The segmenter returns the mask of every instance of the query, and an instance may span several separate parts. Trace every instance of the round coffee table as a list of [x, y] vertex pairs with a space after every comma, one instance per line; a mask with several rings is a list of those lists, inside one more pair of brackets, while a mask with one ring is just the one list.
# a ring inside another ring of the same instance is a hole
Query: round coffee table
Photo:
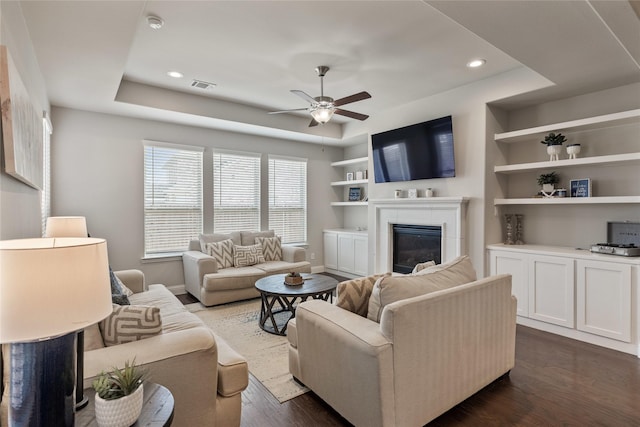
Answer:
[[285, 274], [266, 276], [256, 281], [255, 286], [261, 294], [261, 310], [259, 324], [262, 329], [270, 333], [280, 335], [286, 335], [286, 331], [289, 320], [295, 317], [295, 309], [297, 304], [305, 301], [310, 298], [315, 299], [320, 299], [333, 302], [333, 293], [338, 284], [337, 280], [329, 276], [318, 274], [302, 274], [304, 281], [302, 285], [285, 285], [284, 280]]

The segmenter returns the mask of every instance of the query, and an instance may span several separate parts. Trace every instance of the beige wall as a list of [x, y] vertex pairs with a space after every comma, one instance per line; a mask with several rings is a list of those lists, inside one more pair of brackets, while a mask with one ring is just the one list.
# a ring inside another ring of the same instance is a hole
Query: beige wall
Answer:
[[52, 205], [53, 215], [85, 215], [91, 236], [107, 238], [110, 261], [114, 269], [139, 268], [145, 272], [148, 281], [170, 285], [175, 285], [184, 283], [181, 259], [159, 262], [143, 262], [143, 139], [200, 146], [204, 147], [205, 207], [205, 230], [211, 230], [212, 214], [212, 164], [211, 157], [213, 148], [285, 155], [308, 159], [308, 256], [315, 253], [315, 260], [310, 260], [313, 265], [323, 265], [322, 229], [338, 227], [341, 223], [340, 213], [329, 206], [333, 191], [328, 184], [334, 171], [329, 162], [342, 159], [343, 149], [292, 141], [286, 141], [153, 121], [101, 114], [56, 107], [51, 111], [55, 130], [52, 141]]

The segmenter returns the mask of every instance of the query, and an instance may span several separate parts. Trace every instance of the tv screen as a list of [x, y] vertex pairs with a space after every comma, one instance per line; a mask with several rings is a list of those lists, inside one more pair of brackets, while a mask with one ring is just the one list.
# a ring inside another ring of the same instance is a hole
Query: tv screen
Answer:
[[448, 177], [455, 177], [454, 146], [451, 116], [440, 118], [372, 135], [372, 144], [375, 183], [406, 181]]

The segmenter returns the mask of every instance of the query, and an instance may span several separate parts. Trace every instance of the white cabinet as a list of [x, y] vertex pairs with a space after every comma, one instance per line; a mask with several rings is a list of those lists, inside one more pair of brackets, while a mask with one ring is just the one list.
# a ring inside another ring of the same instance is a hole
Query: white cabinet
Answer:
[[631, 286], [631, 266], [624, 264], [584, 260], [577, 260], [577, 326], [579, 330], [622, 341], [631, 342], [632, 311], [631, 306], [632, 297]]
[[355, 277], [366, 276], [368, 271], [368, 237], [366, 231], [346, 230], [338, 229], [336, 230], [325, 230], [323, 239], [324, 243], [324, 249], [325, 269], [336, 274], [340, 274], [349, 277]]
[[509, 245], [497, 244], [488, 246], [490, 274], [512, 274], [512, 292], [518, 300], [517, 309], [517, 323], [640, 356], [640, 257], [624, 257], [591, 253], [585, 250], [539, 245]]
[[[344, 180], [331, 182], [331, 186], [336, 187], [347, 187], [347, 190], [343, 191], [343, 200], [331, 203], [332, 206], [367, 206], [366, 186], [368, 185], [368, 178], [365, 177], [368, 161], [368, 157], [361, 157], [359, 158], [349, 159], [341, 161], [333, 162], [330, 164], [334, 167], [342, 168], [343, 172]], [[348, 188], [357, 187], [361, 188], [361, 195], [360, 200], [354, 201], [349, 200]], [[352, 179], [347, 179], [347, 173], [352, 174]], [[362, 178], [358, 176], [358, 173], [362, 174]]]

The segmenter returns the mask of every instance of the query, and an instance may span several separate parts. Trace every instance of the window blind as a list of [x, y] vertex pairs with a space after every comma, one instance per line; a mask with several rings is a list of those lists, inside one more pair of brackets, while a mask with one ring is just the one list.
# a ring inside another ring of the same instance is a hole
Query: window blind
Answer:
[[203, 217], [202, 186], [202, 174], [203, 148], [151, 141], [144, 141], [144, 220], [145, 256], [154, 256], [179, 253], [187, 249], [189, 241], [202, 232]]
[[260, 230], [260, 154], [222, 151], [214, 151], [213, 158], [214, 218], [214, 232], [219, 233], [226, 233], [241, 230]]
[[47, 219], [51, 214], [51, 181], [50, 148], [50, 138], [52, 131], [52, 125], [45, 111], [43, 119], [43, 185], [41, 193], [41, 230], [42, 236], [45, 236], [46, 230], [46, 223]]
[[269, 229], [273, 229], [277, 235], [281, 235], [283, 243], [306, 243], [307, 233], [307, 159], [301, 159], [273, 156], [269, 156]]

